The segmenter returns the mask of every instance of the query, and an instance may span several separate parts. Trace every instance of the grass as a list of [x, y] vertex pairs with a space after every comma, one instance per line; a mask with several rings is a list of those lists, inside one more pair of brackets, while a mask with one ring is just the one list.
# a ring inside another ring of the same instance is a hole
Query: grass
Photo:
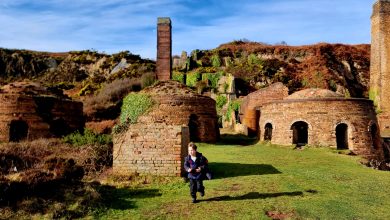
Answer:
[[210, 168], [214, 171], [215, 179], [204, 182], [206, 189], [206, 195], [196, 204], [191, 204], [188, 185], [182, 179], [174, 178], [164, 182], [155, 180], [150, 183], [127, 187], [120, 187], [109, 192], [109, 208], [95, 211], [95, 217], [103, 219], [117, 218], [122, 219], [266, 219], [276, 218], [301, 219], [390, 219], [390, 200], [388, 196], [390, 192], [390, 173], [371, 169], [364, 166], [359, 163], [360, 158], [336, 153], [327, 148], [307, 148], [303, 150], [294, 150], [290, 147], [267, 144], [243, 145], [229, 145], [226, 141], [216, 145], [200, 143], [198, 149], [210, 160]]

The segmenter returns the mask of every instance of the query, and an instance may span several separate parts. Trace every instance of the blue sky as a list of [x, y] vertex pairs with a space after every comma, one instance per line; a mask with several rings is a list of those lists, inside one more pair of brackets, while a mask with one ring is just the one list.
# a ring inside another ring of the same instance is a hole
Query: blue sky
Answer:
[[241, 39], [245, 39], [272, 44], [284, 41], [291, 45], [304, 45], [322, 42], [351, 44], [370, 43], [370, 17], [374, 0], [65, 0], [64, 0], [0, 0], [0, 47], [7, 48], [59, 52], [93, 49], [99, 52], [112, 53], [128, 50], [145, 58], [156, 59], [156, 35], [157, 17], [170, 17], [172, 21], [173, 47], [173, 54], [179, 54], [184, 50], [189, 52], [195, 49], [212, 49], [223, 43]]

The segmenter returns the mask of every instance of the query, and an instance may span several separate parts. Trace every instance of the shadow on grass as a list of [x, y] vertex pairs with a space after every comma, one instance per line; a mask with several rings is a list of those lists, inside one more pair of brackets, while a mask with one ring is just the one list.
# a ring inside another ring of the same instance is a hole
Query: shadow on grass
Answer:
[[281, 172], [271, 165], [265, 164], [249, 164], [233, 163], [229, 163], [211, 162], [210, 164], [209, 162], [209, 167], [213, 174], [213, 178], [218, 179], [230, 177], [244, 176], [255, 175], [278, 174], [282, 173]]
[[258, 141], [257, 137], [248, 137], [242, 134], [221, 134], [220, 139], [216, 144], [217, 145], [237, 145], [246, 146], [256, 144]]
[[[199, 202], [214, 201], [223, 201], [242, 200], [262, 199], [271, 198], [273, 198], [283, 196], [303, 196], [305, 192], [299, 191], [295, 191], [294, 192], [290, 192], [270, 193], [266, 193], [252, 192], [239, 196], [231, 197], [233, 196], [222, 196], [210, 198], [209, 199], [199, 200]], [[313, 194], [317, 193], [317, 191], [315, 190], [308, 190], [304, 191]]]
[[136, 208], [135, 203], [135, 199], [149, 198], [161, 196], [162, 194], [156, 189], [139, 189], [121, 188], [117, 188], [112, 186], [106, 185], [102, 185], [98, 187], [98, 192], [100, 193], [102, 201], [101, 201], [104, 208], [111, 209], [123, 210]]

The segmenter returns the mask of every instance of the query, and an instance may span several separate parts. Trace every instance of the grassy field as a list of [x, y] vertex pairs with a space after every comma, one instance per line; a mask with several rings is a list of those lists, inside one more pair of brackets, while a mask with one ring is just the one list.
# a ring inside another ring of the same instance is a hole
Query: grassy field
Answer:
[[167, 178], [155, 179], [149, 183], [129, 187], [111, 188], [103, 190], [107, 203], [106, 209], [96, 209], [93, 218], [110, 219], [114, 218], [125, 219], [269, 219], [273, 218], [284, 219], [390, 219], [390, 172], [380, 171], [365, 167], [359, 163], [360, 158], [341, 154], [326, 148], [306, 148], [302, 150], [293, 150], [293, 148], [267, 144], [246, 145], [241, 141], [226, 141], [215, 145], [199, 143], [199, 149], [209, 160], [211, 169], [215, 172], [215, 179], [204, 182], [206, 189], [206, 195], [196, 204], [191, 203], [188, 184], [180, 178], [166, 179]]

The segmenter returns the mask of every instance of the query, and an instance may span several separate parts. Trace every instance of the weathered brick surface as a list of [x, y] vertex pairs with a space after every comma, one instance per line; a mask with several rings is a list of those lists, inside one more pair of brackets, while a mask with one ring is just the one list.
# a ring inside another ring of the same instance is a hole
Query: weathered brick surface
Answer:
[[379, 134], [372, 136], [370, 132], [371, 125], [375, 124], [377, 127], [377, 120], [372, 101], [365, 99], [324, 98], [308, 98], [306, 99], [287, 99], [263, 105], [261, 108], [261, 115], [259, 124], [260, 130], [260, 140], [264, 140], [264, 131], [267, 123], [271, 123], [273, 128], [271, 142], [276, 144], [289, 145], [293, 144], [293, 135], [292, 126], [295, 122], [302, 121], [308, 123], [308, 144], [313, 145], [328, 146], [337, 148], [336, 137], [336, 126], [341, 123], [348, 125], [348, 148], [357, 154], [367, 158], [383, 158], [383, 149], [381, 145], [377, 144], [379, 139]]
[[171, 78], [172, 62], [172, 47], [171, 38], [172, 40], [171, 33], [171, 20], [168, 18], [158, 18], [157, 37], [157, 64], [156, 68], [157, 76], [158, 80], [162, 81], [165, 80], [170, 80]]
[[373, 4], [373, 13], [371, 19], [371, 50], [370, 73], [370, 95], [375, 101], [380, 112], [378, 117], [381, 133], [383, 136], [390, 137], [390, 90], [387, 88], [390, 83], [390, 7], [390, 1], [379, 0]]
[[240, 113], [241, 121], [248, 129], [248, 133], [253, 134], [258, 134], [258, 122], [259, 116], [256, 110], [257, 107], [260, 107], [265, 104], [273, 101], [280, 100], [288, 96], [288, 88], [281, 83], [276, 83], [264, 88], [259, 90], [255, 92], [251, 93], [243, 99], [240, 109]]
[[[189, 126], [192, 141], [211, 142], [216, 142], [219, 137], [218, 117], [217, 117], [215, 101], [211, 98], [197, 94], [183, 85], [175, 81], [165, 81], [159, 83], [153, 87], [144, 90], [145, 93], [150, 94], [153, 99], [156, 103], [155, 107], [148, 113], [148, 116], [152, 117], [154, 122], [163, 123], [170, 125], [174, 125]], [[143, 119], [142, 117], [137, 121], [144, 123]]]
[[147, 120], [151, 123], [142, 123], [132, 124], [126, 132], [118, 135], [114, 135], [113, 164], [113, 169], [115, 174], [131, 175], [131, 174], [167, 176], [180, 176], [184, 173], [183, 164], [185, 155], [188, 155], [189, 131], [188, 127], [183, 127], [179, 125], [169, 125], [165, 123], [152, 123], [153, 119], [150, 117], [144, 117], [144, 120]]
[[16, 83], [5, 86], [0, 91], [0, 120], [0, 141], [10, 141], [10, 126], [12, 121], [23, 121], [27, 123], [28, 127], [27, 140], [31, 140], [39, 138], [45, 138], [52, 137], [56, 135], [53, 131], [53, 127], [58, 126], [57, 122], [62, 121], [61, 125], [61, 129], [62, 134], [71, 132], [80, 129], [84, 128], [83, 105], [82, 103], [64, 99], [51, 95], [44, 91], [36, 91], [42, 89], [24, 82], [22, 83]]

